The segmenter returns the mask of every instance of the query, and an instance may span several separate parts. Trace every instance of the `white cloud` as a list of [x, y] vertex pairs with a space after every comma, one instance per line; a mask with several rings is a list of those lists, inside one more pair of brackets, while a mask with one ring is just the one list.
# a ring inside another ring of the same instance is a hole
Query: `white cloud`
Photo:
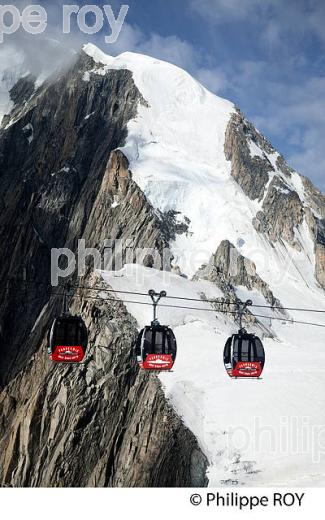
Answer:
[[141, 50], [145, 53], [166, 61], [168, 61], [188, 70], [196, 69], [199, 58], [199, 53], [192, 45], [176, 36], [171, 36], [163, 37], [153, 33], [150, 38], [141, 46]]
[[118, 39], [116, 43], [112, 44], [105, 44], [103, 40], [98, 40], [98, 44], [102, 49], [105, 52], [110, 55], [117, 55], [123, 52], [130, 51], [136, 52], [143, 44], [145, 40], [144, 33], [136, 26], [132, 26], [127, 23], [124, 23]]
[[319, 38], [321, 40], [325, 43], [325, 33], [324, 29], [325, 17], [325, 4], [323, 0], [315, 0], [314, 7], [311, 12], [308, 16], [308, 25], [314, 32]]
[[288, 159], [295, 168], [306, 176], [310, 178], [325, 192], [325, 162], [324, 147], [325, 125], [321, 128], [317, 127], [309, 127], [304, 133], [300, 147], [300, 151], [291, 154]]

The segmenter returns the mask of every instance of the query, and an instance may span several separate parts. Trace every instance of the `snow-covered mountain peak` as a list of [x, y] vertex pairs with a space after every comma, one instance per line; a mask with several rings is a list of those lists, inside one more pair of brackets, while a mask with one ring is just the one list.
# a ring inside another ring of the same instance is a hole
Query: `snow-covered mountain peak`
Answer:
[[[92, 58], [97, 65], [103, 65], [103, 69], [97, 68], [97, 72], [103, 74], [109, 70], [116, 69], [126, 69], [132, 72], [135, 83], [151, 108], [157, 112], [162, 112], [173, 105], [176, 111], [177, 106], [187, 106], [190, 110], [192, 105], [199, 105], [203, 109], [197, 122], [199, 126], [208, 116], [211, 124], [212, 117], [217, 115], [217, 108], [220, 116], [234, 112], [235, 108], [232, 103], [211, 93], [187, 72], [176, 65], [142, 54], [131, 52], [125, 52], [115, 57], [106, 54], [96, 46], [90, 43], [83, 46], [83, 52]], [[212, 111], [210, 116], [203, 110], [208, 106]], [[186, 120], [190, 119], [192, 114], [191, 110], [187, 115]], [[185, 148], [190, 149], [189, 143]]]
[[[240, 253], [256, 264], [258, 273], [275, 290], [274, 273], [293, 269], [292, 275], [309, 279], [315, 287], [314, 272], [315, 256], [313, 231], [318, 226], [316, 218], [324, 218], [323, 199], [312, 190], [314, 204], [310, 212], [306, 188], [310, 190], [300, 175], [290, 168], [272, 146], [238, 111], [232, 103], [211, 93], [185, 71], [169, 63], [144, 55], [128, 52], [115, 57], [108, 56], [90, 43], [82, 49], [97, 64], [85, 77], [86, 81], [93, 74], [107, 75], [112, 70], [131, 70], [135, 84], [144, 99], [139, 103], [136, 117], [129, 122], [127, 139], [121, 150], [127, 157], [133, 177], [158, 213], [164, 215], [172, 213], [186, 231], [177, 234], [171, 246], [175, 262], [186, 275], [193, 276], [203, 263], [207, 263], [221, 242], [226, 239], [233, 244], [240, 244]], [[280, 257], [273, 245], [275, 240], [282, 251]], [[309, 225], [306, 224], [305, 213], [309, 215]]]
[[[226, 128], [231, 116], [236, 111], [233, 104], [212, 94], [187, 73], [178, 67], [156, 59], [132, 53], [125, 53], [115, 58], [106, 56], [92, 45], [88, 45], [83, 49], [97, 64], [102, 63], [103, 67], [94, 69], [93, 73], [106, 74], [109, 70], [125, 68], [132, 71], [134, 81], [146, 103], [139, 104], [137, 117], [129, 123], [127, 140], [122, 150], [130, 162], [130, 168], [136, 181], [156, 208], [162, 212], [171, 211], [181, 212], [180, 219], [190, 219], [193, 240], [183, 237], [189, 244], [181, 243], [175, 247], [175, 253], [178, 258], [177, 249], [190, 251], [202, 244], [210, 255], [216, 246], [215, 236], [211, 236], [211, 224], [218, 219], [215, 210], [224, 205], [225, 199], [232, 199], [235, 194], [226, 192], [225, 179], [230, 177], [230, 163], [226, 159], [223, 151]], [[183, 264], [180, 268], [192, 275], [201, 264], [201, 260], [190, 269]], [[206, 209], [205, 216], [201, 210]]]

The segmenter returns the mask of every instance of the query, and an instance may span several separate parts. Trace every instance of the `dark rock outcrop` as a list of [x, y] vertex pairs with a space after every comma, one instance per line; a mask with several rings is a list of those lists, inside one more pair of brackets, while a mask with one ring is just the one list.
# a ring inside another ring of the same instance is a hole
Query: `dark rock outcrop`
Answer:
[[242, 115], [239, 111], [233, 114], [228, 124], [225, 139], [225, 153], [227, 160], [231, 161], [231, 174], [248, 197], [252, 200], [262, 200], [269, 177], [269, 173], [274, 170], [271, 164], [266, 157], [264, 159], [258, 156], [252, 157], [250, 152], [249, 143], [249, 139], [253, 142], [270, 153], [272, 153], [273, 149], [266, 139], [260, 134], [255, 129]]
[[[216, 308], [232, 315], [237, 308], [233, 306], [229, 307], [228, 302], [234, 303], [239, 301], [236, 292], [236, 287], [243, 286], [250, 290], [255, 290], [259, 291], [270, 305], [279, 308], [276, 312], [282, 314], [287, 318], [287, 314], [281, 310], [281, 302], [275, 297], [268, 285], [257, 273], [255, 264], [250, 260], [242, 255], [228, 240], [223, 240], [220, 244], [215, 254], [213, 254], [208, 264], [201, 267], [194, 277], [195, 280], [202, 279], [215, 283], [224, 294], [224, 304], [218, 304]], [[258, 323], [258, 321], [252, 314], [247, 314], [244, 319], [247, 323]], [[272, 336], [272, 334], [263, 327], [263, 332]]]
[[235, 246], [227, 240], [223, 240], [220, 244], [215, 254], [212, 255], [209, 263], [201, 268], [196, 275], [196, 279], [200, 278], [209, 280], [217, 284], [219, 288], [225, 292], [229, 291], [231, 287], [244, 286], [250, 290], [255, 289], [260, 292], [271, 306], [277, 306], [281, 303], [276, 299], [266, 283], [260, 277], [257, 273], [255, 264], [250, 260], [239, 253]]
[[302, 177], [302, 180], [306, 197], [306, 202], [309, 207], [305, 208], [306, 220], [309, 227], [311, 235], [314, 241], [315, 263], [315, 277], [323, 289], [325, 289], [325, 195], [315, 188], [311, 182], [306, 177]]
[[275, 176], [271, 182], [266, 195], [263, 201], [262, 210], [257, 213], [253, 221], [253, 225], [257, 231], [266, 235], [272, 243], [283, 240], [300, 251], [301, 246], [294, 233], [304, 220], [304, 210], [303, 205], [296, 191], [292, 190], [280, 177]]
[[[67, 247], [76, 252], [78, 240], [83, 237], [101, 187], [111, 152], [123, 144], [127, 133], [127, 122], [137, 114], [137, 104], [142, 102], [142, 97], [134, 84], [131, 72], [124, 70], [111, 72], [105, 76], [92, 74], [88, 82], [83, 79], [85, 70], [95, 65], [83, 52], [73, 67], [65, 73], [45, 82], [27, 103], [15, 107], [11, 125], [0, 133], [0, 197], [2, 208], [0, 219], [0, 240], [11, 250], [1, 252], [0, 281], [3, 292], [10, 278], [21, 278], [24, 271], [30, 280], [35, 279], [49, 283], [51, 249]], [[0, 353], [0, 382], [5, 383], [22, 367], [32, 352], [29, 348], [19, 349], [20, 345], [26, 342], [27, 334], [47, 300], [48, 296], [40, 291], [32, 303], [30, 286], [26, 298], [23, 291], [13, 290], [11, 284], [7, 290], [6, 304], [0, 311], [0, 323], [2, 334]], [[110, 228], [119, 229], [112, 221], [118, 222], [120, 214], [118, 207], [108, 229], [99, 232], [110, 238]], [[33, 141], [29, 142], [24, 132], [27, 124], [33, 126]], [[95, 247], [99, 241], [94, 233], [86, 247]], [[23, 326], [17, 325], [17, 316], [24, 315]]]
[[[231, 161], [231, 174], [247, 196], [252, 200], [256, 200], [261, 203], [261, 208], [256, 214], [253, 220], [253, 225], [258, 232], [264, 235], [272, 245], [278, 242], [282, 242], [300, 251], [302, 246], [299, 239], [299, 229], [305, 220], [314, 242], [315, 264], [315, 276], [321, 286], [325, 289], [325, 271], [323, 235], [323, 226], [322, 221], [325, 217], [325, 197], [320, 191], [316, 189], [308, 179], [297, 174], [276, 151], [268, 141], [238, 112], [231, 117], [227, 128], [225, 140], [225, 154], [227, 159]], [[301, 186], [304, 193], [303, 197], [297, 192], [292, 181], [294, 175], [301, 179]], [[251, 156], [250, 142], [258, 146], [262, 156]], [[275, 161], [270, 162], [270, 153], [274, 156]]]

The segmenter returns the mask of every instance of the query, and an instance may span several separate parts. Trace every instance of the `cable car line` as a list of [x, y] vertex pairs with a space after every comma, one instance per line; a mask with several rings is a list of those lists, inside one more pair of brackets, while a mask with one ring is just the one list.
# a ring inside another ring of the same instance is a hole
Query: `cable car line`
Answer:
[[253, 314], [253, 316], [263, 318], [274, 320], [282, 321], [296, 324], [300, 324], [314, 326], [321, 327], [325, 328], [325, 325], [317, 323], [294, 320], [276, 317], [272, 317], [263, 315]]
[[[228, 311], [224, 310], [200, 308], [187, 306], [182, 306], [167, 304], [160, 304], [161, 307], [177, 309], [191, 310], [200, 311], [212, 312], [216, 313], [232, 315], [236, 315], [239, 313], [236, 311]], [[295, 320], [287, 318], [274, 317], [270, 316], [254, 314], [252, 312], [252, 317], [258, 317], [272, 320], [276, 320], [296, 324], [301, 324], [313, 326], [321, 327], [325, 328], [324, 324], [315, 323]], [[93, 300], [99, 300], [103, 302], [108, 301], [112, 301], [116, 302], [133, 304], [150, 306], [153, 305], [149, 302], [142, 302], [131, 300], [118, 300], [114, 298], [108, 298], [97, 296], [85, 296], [82, 298]], [[54, 295], [64, 296], [64, 293], [51, 293]], [[208, 302], [205, 300], [198, 300], [204, 303]], [[105, 290], [102, 291], [105, 292]]]
[[[216, 313], [235, 315], [238, 313], [234, 311], [228, 311], [213, 309], [209, 309], [199, 308], [187, 306], [182, 306], [167, 304], [161, 304], [162, 307], [189, 310], [212, 312], [218, 312]], [[291, 323], [301, 324], [320, 327], [325, 327], [323, 324], [295, 320], [287, 318], [274, 317], [262, 315], [253, 314], [253, 316], [258, 317], [286, 322]], [[112, 298], [106, 298], [98, 296], [83, 296], [84, 299], [96, 300], [105, 301], [113, 301], [118, 302], [119, 300]], [[142, 302], [131, 300], [121, 300], [120, 303], [126, 303], [142, 305], [151, 306], [152, 304], [148, 302]], [[197, 301], [205, 303], [224, 304], [228, 302], [217, 302], [214, 300], [200, 300], [196, 300]], [[58, 293], [52, 291], [50, 295], [57, 296], [64, 296], [66, 293]], [[102, 292], [119, 292], [106, 289], [101, 289]], [[143, 293], [129, 293], [136, 294], [148, 296], [147, 294]], [[273, 307], [269, 307], [265, 306], [265, 308], [273, 309]], [[48, 285], [49, 288], [53, 286]], [[301, 310], [299, 309], [292, 309], [295, 310]], [[252, 307], [256, 307], [253, 304]], [[319, 312], [325, 312], [324, 310]]]
[[[148, 293], [144, 293], [135, 291], [118, 290], [100, 287], [75, 285], [71, 284], [69, 288], [79, 290], [89, 290], [114, 293], [119, 294], [125, 294], [139, 296], [148, 296]], [[325, 310], [302, 308], [287, 307], [266, 305], [252, 304], [251, 307], [264, 309], [288, 311], [295, 311], [325, 314]], [[177, 296], [171, 296], [167, 295], [166, 299], [172, 299], [188, 301], [194, 301], [202, 303], [209, 303], [217, 305], [238, 305], [238, 302], [232, 302], [225, 300], [192, 298]], [[45, 286], [52, 290], [53, 286], [51, 284], [34, 281], [11, 279], [11, 280], [34, 285]], [[323, 326], [324, 325], [282, 318], [278, 318], [266, 316], [259, 316], [271, 319], [279, 319], [277, 320], [299, 323], [308, 325]], [[192, 310], [203, 310], [210, 311], [210, 309], [203, 309], [192, 307], [185, 307], [162, 304], [163, 307], [180, 308]], [[123, 300], [127, 303], [130, 303], [151, 305], [151, 303], [139, 302]], [[84, 297], [88, 299], [104, 299], [100, 297]], [[60, 284], [59, 289], [64, 288], [64, 286]], [[54, 295], [59, 294], [52, 291], [50, 292]], [[213, 308], [210, 312], [216, 312]], [[226, 313], [230, 313], [230, 311], [223, 311]]]
[[[157, 292], [151, 288], [147, 294], [129, 291], [115, 291], [114, 289], [96, 288], [102, 292], [101, 296], [90, 296], [78, 294], [80, 290], [95, 290], [90, 287], [74, 286], [69, 282], [53, 292], [53, 286], [47, 285], [51, 296], [63, 296], [63, 305], [61, 315], [55, 317], [48, 335], [48, 354], [51, 361], [55, 363], [81, 363], [85, 356], [88, 344], [88, 330], [84, 320], [81, 316], [71, 314], [69, 309], [68, 298], [77, 296], [86, 299], [99, 300], [103, 303], [109, 301], [123, 304], [151, 305], [153, 309], [153, 319], [150, 325], [145, 325], [139, 333], [133, 347], [134, 355], [141, 369], [151, 371], [170, 371], [173, 367], [176, 359], [177, 349], [176, 337], [172, 329], [167, 325], [161, 325], [157, 317], [157, 308], [162, 298], [167, 298], [166, 291]], [[243, 325], [243, 318], [249, 307], [266, 308], [268, 307], [259, 305], [254, 306], [252, 300], [231, 302], [203, 299], [193, 299], [175, 296], [171, 298], [214, 304], [215, 308], [204, 308], [168, 304], [161, 304], [161, 307], [196, 311], [203, 311], [233, 315], [239, 318], [239, 330], [227, 339], [224, 349], [224, 367], [230, 378], [254, 378], [259, 379], [263, 371], [265, 362], [265, 352], [261, 339], [253, 333], [247, 332]], [[325, 328], [325, 324], [315, 323], [271, 316], [261, 315], [250, 313], [253, 317], [305, 325]], [[106, 297], [106, 294], [111, 292], [151, 297], [151, 303]], [[236, 310], [232, 311], [217, 308], [218, 305], [231, 304], [236, 305]], [[77, 291], [71, 294], [72, 288]], [[275, 310], [270, 305], [269, 309]]]
[[325, 310], [310, 309], [304, 308], [283, 307], [279, 306], [271, 306], [254, 304], [253, 303], [252, 307], [257, 308], [264, 308], [274, 310], [278, 310], [297, 311], [307, 312], [320, 313], [325, 313]]

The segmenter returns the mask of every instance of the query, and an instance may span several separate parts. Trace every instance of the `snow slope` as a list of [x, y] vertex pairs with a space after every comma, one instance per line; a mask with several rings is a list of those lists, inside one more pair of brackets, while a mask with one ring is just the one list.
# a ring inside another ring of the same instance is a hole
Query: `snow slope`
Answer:
[[[278, 340], [265, 339], [266, 364], [262, 380], [231, 380], [224, 370], [222, 357], [225, 340], [236, 328], [231, 319], [211, 311], [208, 303], [165, 299], [162, 304], [197, 307], [197, 311], [193, 310], [159, 307], [158, 314], [161, 323], [173, 326], [178, 344], [178, 353], [173, 372], [161, 373], [160, 377], [167, 396], [180, 416], [195, 435], [210, 464], [208, 472], [209, 486], [232, 485], [270, 486], [285, 485], [296, 486], [325, 485], [325, 429], [324, 425], [325, 365], [325, 329], [288, 323], [273, 322], [272, 328]], [[209, 298], [220, 297], [219, 290], [209, 282], [192, 282], [176, 275], [134, 265], [128, 265], [118, 272], [100, 272], [102, 279], [116, 290], [123, 290], [144, 292], [152, 288], [159, 290], [165, 289], [169, 295], [198, 298], [202, 292]], [[140, 327], [152, 320], [151, 306], [126, 303], [128, 310], [137, 320]], [[242, 287], [237, 296], [253, 298], [254, 303], [266, 303]], [[149, 297], [133, 296], [132, 301], [149, 303]], [[321, 314], [314, 321], [325, 324], [325, 318]], [[305, 305], [313, 305], [315, 301], [307, 301]]]
[[[243, 255], [256, 264], [258, 274], [268, 283], [275, 296], [286, 299], [289, 285], [295, 303], [303, 298], [306, 289], [310, 289], [316, 299], [325, 299], [314, 278], [314, 245], [305, 223], [296, 231], [303, 248], [299, 253], [289, 246], [279, 244], [275, 249], [253, 227], [252, 220], [260, 208], [260, 204], [249, 199], [230, 175], [230, 162], [225, 159], [224, 148], [225, 131], [230, 118], [236, 109], [233, 104], [209, 92], [187, 73], [174, 65], [147, 56], [131, 53], [124, 53], [114, 58], [107, 55], [89, 43], [83, 50], [92, 57], [98, 65], [97, 74], [104, 74], [111, 69], [127, 69], [132, 71], [135, 83], [149, 106], [139, 105], [137, 117], [129, 123], [127, 142], [122, 150], [128, 158], [133, 177], [155, 207], [161, 211], [176, 210], [180, 221], [187, 217], [191, 220], [188, 233], [177, 236], [171, 247], [175, 258], [174, 263], [180, 266], [183, 273], [191, 277], [203, 263], [207, 262], [222, 240], [227, 239], [235, 245]], [[304, 193], [299, 174], [293, 173], [289, 189], [295, 189], [303, 201]], [[277, 175], [288, 183], [276, 165], [277, 154], [268, 154], [268, 158], [274, 166]], [[251, 145], [251, 155], [263, 156], [263, 152], [255, 145]], [[270, 182], [274, 174], [270, 173]]]
[[[235, 109], [233, 104], [210, 93], [183, 70], [153, 58], [127, 52], [114, 58], [104, 54], [91, 44], [83, 48], [95, 60], [97, 67], [83, 77], [86, 82], [92, 73], [105, 74], [111, 69], [127, 69], [132, 71], [135, 83], [146, 101], [139, 105], [137, 117], [129, 123], [126, 143], [122, 150], [129, 160], [133, 177], [156, 209], [162, 212], [173, 210], [177, 212], [179, 221], [190, 220], [188, 232], [178, 236], [171, 245], [176, 263], [189, 278], [207, 261], [223, 239], [229, 239], [243, 255], [255, 263], [257, 272], [284, 306], [312, 308], [325, 311], [324, 293], [314, 278], [314, 244], [305, 221], [295, 232], [301, 246], [301, 252], [280, 241], [275, 247], [254, 229], [252, 220], [262, 204], [249, 200], [231, 176], [231, 164], [225, 159], [224, 143], [227, 124]], [[160, 376], [167, 395], [184, 421], [197, 437], [210, 462], [209, 476], [212, 487], [222, 484], [255, 485], [323, 485], [325, 481], [324, 397], [325, 383], [325, 328], [275, 321], [271, 325], [277, 340], [266, 339], [267, 361], [262, 380], [230, 380], [223, 369], [222, 354], [225, 340], [236, 328], [232, 320], [222, 315], [216, 316], [206, 302], [189, 303], [198, 310], [160, 307], [160, 320], [174, 326], [179, 346], [179, 351], [174, 371]], [[220, 296], [218, 289], [208, 282], [192, 282], [181, 277], [136, 266], [126, 266], [121, 272], [100, 274], [113, 288], [144, 292], [151, 288], [158, 290], [166, 289], [169, 294], [196, 298], [203, 292], [209, 297]], [[266, 154], [276, 171], [269, 176], [279, 175], [290, 189], [295, 189], [303, 202], [305, 197], [300, 175], [293, 173], [289, 181], [276, 166], [278, 153]], [[126, 303], [130, 313], [135, 316], [140, 327], [151, 320], [150, 306]], [[325, 315], [294, 311], [290, 313], [292, 319], [325, 324]], [[237, 294], [241, 299], [250, 298], [256, 304], [266, 304], [259, 292], [237, 287]], [[263, 157], [265, 153], [252, 141], [249, 145], [252, 156]], [[259, 313], [274, 318], [271, 310], [259, 308]], [[260, 318], [264, 325], [270, 326], [270, 318]], [[148, 302], [150, 298], [136, 296], [135, 300]]]
[[242, 198], [242, 204], [246, 203], [245, 198], [230, 177], [230, 164], [226, 161], [223, 150], [225, 132], [229, 119], [235, 108], [233, 104], [210, 93], [187, 73], [176, 66], [145, 56], [132, 53], [124, 53], [115, 58], [107, 57], [90, 44], [83, 49], [98, 62], [105, 64], [100, 72], [104, 75], [107, 70], [125, 68], [132, 71], [135, 83], [149, 106], [139, 105], [137, 118], [129, 123], [127, 142], [122, 150], [128, 158], [133, 177], [155, 207], [162, 211], [175, 210], [180, 212], [180, 220], [186, 216], [191, 220], [190, 234], [179, 236], [173, 246], [175, 261], [186, 274], [193, 274], [216, 248], [216, 243], [226, 235], [227, 230], [220, 226], [220, 218], [227, 210], [226, 203], [237, 195]]

